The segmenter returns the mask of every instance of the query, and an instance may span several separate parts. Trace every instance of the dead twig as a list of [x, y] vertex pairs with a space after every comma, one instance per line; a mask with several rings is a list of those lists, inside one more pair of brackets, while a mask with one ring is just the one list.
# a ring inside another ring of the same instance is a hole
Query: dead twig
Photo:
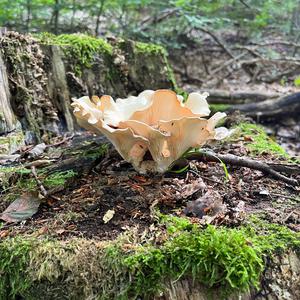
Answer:
[[43, 196], [46, 197], [48, 196], [48, 192], [47, 191], [38, 177], [37, 174], [35, 166], [32, 166], [31, 169], [31, 171], [40, 189]]
[[299, 185], [299, 182], [295, 179], [287, 177], [276, 171], [270, 167], [267, 163], [248, 158], [244, 157], [239, 157], [235, 155], [229, 154], [218, 154], [211, 151], [202, 151], [204, 152], [194, 153], [186, 156], [187, 159], [202, 159], [215, 162], [219, 162], [220, 160], [226, 164], [229, 164], [237, 166], [245, 167], [261, 171], [266, 174], [270, 175], [274, 178], [284, 182], [293, 186]]
[[70, 140], [74, 137], [74, 134], [70, 134], [72, 135], [68, 137], [66, 136], [60, 141], [59, 142], [47, 145], [45, 146], [50, 147], [55, 147], [65, 143]]

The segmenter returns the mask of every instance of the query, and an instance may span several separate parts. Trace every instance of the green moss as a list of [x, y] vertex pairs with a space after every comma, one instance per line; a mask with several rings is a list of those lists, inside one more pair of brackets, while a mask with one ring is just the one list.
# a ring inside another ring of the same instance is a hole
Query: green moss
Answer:
[[277, 251], [283, 251], [292, 247], [299, 249], [300, 245], [300, 235], [282, 226], [267, 223], [252, 217], [245, 226], [237, 229], [210, 226], [203, 228], [190, 223], [188, 219], [169, 216], [160, 216], [160, 226], [167, 228], [168, 238], [162, 243], [157, 244], [153, 243], [144, 244], [137, 242], [134, 234], [125, 236], [120, 240], [112, 242], [99, 242], [76, 238], [67, 242], [54, 240], [24, 237], [20, 238], [8, 238], [0, 243], [0, 268], [2, 276], [0, 278], [0, 291], [1, 299], [13, 299], [17, 295], [22, 296], [27, 299], [41, 299], [47, 291], [47, 299], [85, 299], [89, 298], [106, 299], [134, 299], [140, 297], [149, 299], [163, 289], [164, 282], [177, 280], [189, 277], [205, 285], [209, 288], [216, 288], [223, 292], [221, 298], [231, 292], [248, 290], [251, 286], [258, 287], [260, 277], [264, 268], [264, 255], [272, 256]]
[[246, 146], [252, 153], [257, 154], [267, 153], [279, 156], [286, 158], [289, 158], [289, 156], [283, 148], [274, 140], [269, 137], [262, 126], [256, 124], [246, 123], [240, 123], [237, 127], [241, 135], [250, 139], [249, 143], [246, 143]]
[[[135, 48], [134, 49], [135, 53], [140, 54], [138, 53], [145, 55], [161, 55], [162, 57], [167, 70], [167, 76], [175, 90], [177, 93], [178, 88], [173, 70], [170, 65], [168, 59], [168, 54], [165, 48], [159, 45], [153, 44], [151, 43], [135, 42], [134, 46]], [[182, 92], [182, 90], [181, 89], [178, 93]]]
[[21, 146], [24, 145], [24, 135], [22, 131], [20, 131], [8, 135], [6, 136], [0, 136], [0, 154], [5, 154], [13, 152]]
[[230, 105], [226, 104], [210, 104], [209, 106], [211, 110], [212, 113], [218, 112], [222, 112], [227, 111], [230, 107]]
[[97, 38], [90, 36], [82, 34], [67, 34], [55, 35], [48, 33], [43, 33], [37, 36], [37, 37], [41, 43], [51, 45], [58, 45], [62, 47], [66, 55], [70, 61], [74, 61], [74, 70], [77, 75], [81, 75], [82, 69], [83, 67], [90, 68], [92, 64], [94, 57], [95, 53], [101, 53], [108, 57], [112, 56], [113, 49], [111, 45], [101, 38]]
[[[67, 170], [69, 171], [56, 172], [52, 174], [47, 174], [43, 171], [38, 172], [38, 174], [39, 178], [47, 190], [48, 189], [49, 189], [65, 185], [68, 179], [74, 178], [77, 174], [77, 173], [72, 170]], [[17, 190], [28, 191], [32, 191], [37, 189], [37, 183], [35, 179], [34, 178], [30, 178], [26, 177], [28, 178], [20, 178], [15, 185], [15, 186]]]
[[32, 240], [17, 238], [13, 239], [8, 239], [0, 243], [0, 299], [15, 299], [16, 295], [22, 295], [25, 291], [29, 289], [31, 283], [27, 273], [28, 271], [28, 263], [30, 260], [30, 250], [34, 247]]
[[155, 54], [155, 55], [159, 54], [163, 55], [167, 55], [166, 49], [163, 47], [162, 46], [150, 43], [136, 42], [135, 43], [135, 51], [136, 53], [151, 54]]
[[64, 186], [67, 180], [76, 176], [78, 174], [72, 170], [67, 170], [69, 171], [57, 172], [52, 174], [46, 177], [44, 180], [45, 187], [51, 188], [59, 186]]
[[96, 148], [97, 149], [89, 149], [83, 152], [82, 155], [82, 156], [86, 158], [97, 159], [102, 157], [106, 154], [108, 153], [109, 145], [110, 144], [101, 144], [101, 146]]

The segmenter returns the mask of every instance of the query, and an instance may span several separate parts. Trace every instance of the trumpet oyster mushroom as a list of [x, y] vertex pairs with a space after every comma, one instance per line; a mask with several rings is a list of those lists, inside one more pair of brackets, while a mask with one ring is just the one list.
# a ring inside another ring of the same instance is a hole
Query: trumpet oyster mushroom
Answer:
[[185, 103], [181, 96], [170, 90], [146, 90], [136, 97], [132, 96], [114, 101], [110, 96], [105, 95], [100, 98], [93, 96], [91, 100], [87, 96], [73, 101], [74, 113], [80, 126], [97, 134], [104, 134], [112, 143], [123, 158], [132, 164], [139, 173], [155, 172], [164, 173], [170, 165], [191, 147], [199, 147], [212, 139], [221, 139], [227, 135], [227, 129], [222, 127], [215, 129], [216, 124], [227, 114], [218, 112], [208, 119], [203, 118], [209, 116], [210, 112], [206, 99], [209, 93], [190, 93]]

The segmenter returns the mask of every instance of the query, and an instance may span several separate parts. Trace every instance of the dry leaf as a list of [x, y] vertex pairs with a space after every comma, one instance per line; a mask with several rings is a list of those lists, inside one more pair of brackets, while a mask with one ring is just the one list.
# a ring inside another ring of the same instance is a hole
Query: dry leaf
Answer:
[[33, 216], [38, 210], [40, 203], [40, 201], [36, 193], [25, 193], [22, 195], [10, 204], [6, 209], [0, 216], [0, 219], [10, 223], [23, 221]]
[[105, 224], [109, 222], [113, 217], [115, 213], [115, 211], [113, 210], [108, 210], [103, 217], [103, 220]]

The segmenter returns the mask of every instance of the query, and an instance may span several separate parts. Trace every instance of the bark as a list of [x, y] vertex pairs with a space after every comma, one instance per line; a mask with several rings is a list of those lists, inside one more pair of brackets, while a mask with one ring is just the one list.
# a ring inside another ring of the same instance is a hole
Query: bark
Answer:
[[1, 109], [0, 118], [0, 135], [3, 134], [10, 132], [16, 129], [17, 124], [17, 120], [12, 109], [10, 102], [10, 95], [8, 81], [7, 72], [0, 52], [0, 105]]
[[252, 103], [241, 105], [235, 105], [231, 107], [230, 111], [238, 110], [249, 116], [254, 117], [261, 120], [274, 119], [279, 119], [289, 117], [299, 117], [300, 109], [300, 92], [286, 96], [281, 97], [275, 100], [270, 99], [257, 103]]
[[70, 103], [71, 103], [71, 97], [67, 83], [65, 66], [62, 59], [63, 53], [61, 49], [58, 46], [54, 45], [49, 47], [49, 54], [51, 57], [50, 63], [51, 65], [50, 71], [48, 74], [48, 86], [49, 95], [60, 113], [62, 117], [61, 121], [65, 124], [67, 131], [74, 132], [74, 119], [72, 115]]
[[220, 103], [225, 104], [223, 103], [230, 104], [242, 104], [251, 102], [251, 103], [255, 102], [259, 102], [264, 100], [277, 98], [281, 95], [277, 93], [267, 93], [256, 91], [242, 92], [244, 91], [231, 92], [224, 90], [211, 90], [203, 89], [205, 90], [201, 90], [201, 92], [205, 92], [205, 91], [209, 93], [209, 95], [208, 99], [209, 103], [217, 104]]

